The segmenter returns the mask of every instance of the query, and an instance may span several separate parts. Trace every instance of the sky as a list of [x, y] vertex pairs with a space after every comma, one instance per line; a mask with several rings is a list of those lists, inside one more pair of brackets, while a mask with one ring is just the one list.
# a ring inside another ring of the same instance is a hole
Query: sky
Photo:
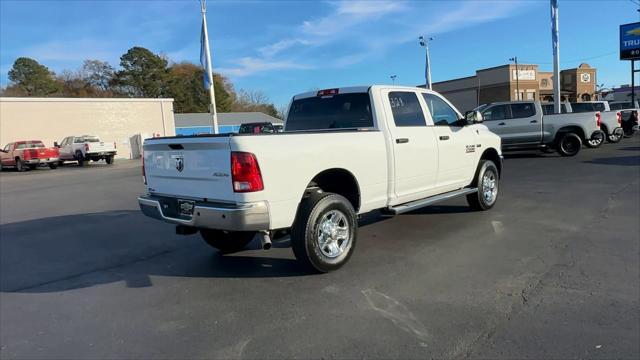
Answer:
[[[236, 89], [262, 91], [278, 106], [286, 105], [293, 94], [316, 89], [356, 85], [391, 83], [390, 75], [397, 75], [396, 84], [415, 85], [424, 83], [424, 48], [419, 47], [418, 36], [425, 34], [435, 38], [430, 42], [431, 70], [433, 82], [474, 75], [475, 70], [505, 64], [516, 55], [521, 64], [540, 64], [540, 70], [552, 70], [552, 54], [549, 1], [482, 1], [354, 1], [221, 1], [207, 0], [207, 16], [214, 70], [230, 78]], [[58, 73], [66, 69], [77, 70], [85, 59], [100, 59], [118, 67], [120, 56], [133, 46], [141, 46], [165, 55], [172, 61], [199, 63], [201, 18], [199, 0], [169, 1], [58, 1], [0, 0], [0, 86], [8, 85], [7, 74], [16, 58], [24, 56], [33, 58]], [[597, 68], [598, 83], [610, 87], [630, 83], [630, 62], [619, 60], [619, 24], [640, 21], [639, 7], [629, 0], [586, 1], [559, 0], [560, 60], [562, 69], [576, 67], [584, 61]]]

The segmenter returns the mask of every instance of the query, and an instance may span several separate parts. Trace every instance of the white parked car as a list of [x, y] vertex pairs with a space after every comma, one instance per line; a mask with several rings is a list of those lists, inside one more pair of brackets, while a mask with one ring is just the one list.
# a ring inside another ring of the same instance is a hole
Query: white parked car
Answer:
[[207, 243], [224, 252], [240, 251], [258, 234], [265, 249], [271, 246], [270, 236], [278, 230], [289, 229], [293, 251], [298, 260], [316, 271], [325, 272], [340, 268], [351, 256], [357, 240], [358, 215], [379, 209], [391, 214], [399, 214], [459, 196], [465, 196], [471, 208], [488, 210], [497, 202], [502, 162], [500, 138], [484, 126], [478, 112], [470, 112], [463, 117], [448, 100], [435, 92], [420, 88], [376, 85], [330, 89], [296, 95], [291, 102], [283, 133], [261, 134], [229, 134], [156, 138], [144, 142], [144, 174], [148, 193], [138, 198], [142, 211], [148, 216], [178, 225], [176, 231], [182, 234], [200, 233]]
[[117, 151], [116, 150], [116, 143], [104, 142], [96, 136], [86, 135], [80, 136], [71, 136], [64, 138], [60, 144], [53, 144], [59, 148], [60, 158], [60, 166], [66, 161], [77, 161], [79, 166], [84, 166], [85, 163], [91, 160], [94, 161], [104, 160], [108, 164], [112, 164]]

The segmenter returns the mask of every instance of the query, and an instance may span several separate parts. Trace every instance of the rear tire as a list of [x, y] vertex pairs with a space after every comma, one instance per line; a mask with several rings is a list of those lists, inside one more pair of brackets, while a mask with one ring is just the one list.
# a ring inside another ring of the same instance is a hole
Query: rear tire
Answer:
[[53, 170], [53, 169], [57, 169], [58, 165], [56, 162], [51, 162], [53, 163], [49, 163], [49, 168]]
[[606, 139], [608, 143], [619, 143], [624, 135], [624, 131], [620, 128], [614, 130], [613, 134], [609, 135], [608, 133]]
[[224, 254], [228, 254], [240, 251], [244, 249], [251, 242], [255, 236], [255, 232], [233, 232], [220, 230], [206, 229], [200, 229], [200, 232], [203, 239], [208, 245], [217, 249]]
[[112, 155], [108, 156], [105, 157], [105, 162], [108, 164], [112, 164], [114, 161], [114, 156]]
[[76, 155], [76, 159], [78, 163], [78, 166], [83, 167], [85, 163], [85, 161], [84, 157], [81, 152], [77, 152]]
[[16, 169], [18, 172], [22, 172], [25, 171], [25, 166], [23, 162], [20, 158], [17, 158], [15, 159], [16, 163]]
[[582, 141], [578, 135], [574, 133], [564, 133], [559, 136], [557, 143], [556, 149], [561, 156], [568, 157], [577, 155], [579, 153], [582, 143]]
[[597, 148], [601, 146], [605, 141], [606, 136], [604, 132], [600, 131], [591, 138], [584, 143], [586, 147], [593, 148]]
[[37, 169], [37, 165], [28, 165], [28, 168], [31, 170], [35, 170]]
[[355, 248], [357, 237], [357, 215], [351, 203], [344, 197], [338, 194], [330, 193], [316, 193], [302, 200], [294, 224], [291, 230], [291, 244], [296, 259], [306, 267], [313, 270], [324, 273], [339, 269], [349, 260]]
[[490, 160], [481, 160], [476, 178], [473, 183], [478, 189], [477, 193], [468, 194], [466, 197], [468, 204], [472, 209], [480, 211], [491, 209], [497, 201], [499, 190], [499, 174], [496, 165]]

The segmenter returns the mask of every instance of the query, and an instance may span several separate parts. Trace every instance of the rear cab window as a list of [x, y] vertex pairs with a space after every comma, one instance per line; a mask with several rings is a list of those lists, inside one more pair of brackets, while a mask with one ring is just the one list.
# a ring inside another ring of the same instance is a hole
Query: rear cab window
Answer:
[[374, 126], [370, 97], [368, 92], [359, 92], [355, 93], [349, 93], [308, 97], [294, 100], [291, 105], [287, 117], [285, 131], [320, 130], [331, 129], [347, 129], [370, 128]]
[[511, 104], [511, 114], [513, 118], [526, 118], [534, 116], [536, 113], [536, 111], [533, 103], [517, 103], [515, 104]]

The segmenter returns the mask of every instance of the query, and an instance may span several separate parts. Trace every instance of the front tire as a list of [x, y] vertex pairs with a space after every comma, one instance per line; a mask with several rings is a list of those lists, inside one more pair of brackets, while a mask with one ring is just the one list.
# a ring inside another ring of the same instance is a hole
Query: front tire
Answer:
[[56, 162], [51, 162], [53, 163], [49, 163], [49, 168], [53, 170], [53, 169], [57, 169], [58, 165]]
[[499, 174], [496, 165], [490, 160], [481, 160], [478, 173], [474, 183], [477, 187], [478, 191], [476, 193], [468, 194], [466, 197], [469, 205], [472, 209], [480, 211], [491, 209], [497, 201], [499, 186]]
[[317, 193], [305, 198], [301, 203], [291, 233], [291, 243], [294, 254], [297, 260], [309, 269], [324, 273], [339, 269], [349, 260], [355, 248], [357, 236], [357, 215], [351, 203], [344, 197], [338, 194], [330, 193]]
[[203, 239], [208, 245], [217, 249], [224, 254], [229, 254], [243, 250], [253, 239], [255, 235], [255, 232], [233, 232], [220, 230], [206, 229], [200, 229], [200, 232]]
[[574, 156], [578, 154], [582, 145], [582, 141], [578, 135], [574, 133], [562, 133], [558, 139], [556, 148], [558, 152], [561, 156], [567, 157]]

